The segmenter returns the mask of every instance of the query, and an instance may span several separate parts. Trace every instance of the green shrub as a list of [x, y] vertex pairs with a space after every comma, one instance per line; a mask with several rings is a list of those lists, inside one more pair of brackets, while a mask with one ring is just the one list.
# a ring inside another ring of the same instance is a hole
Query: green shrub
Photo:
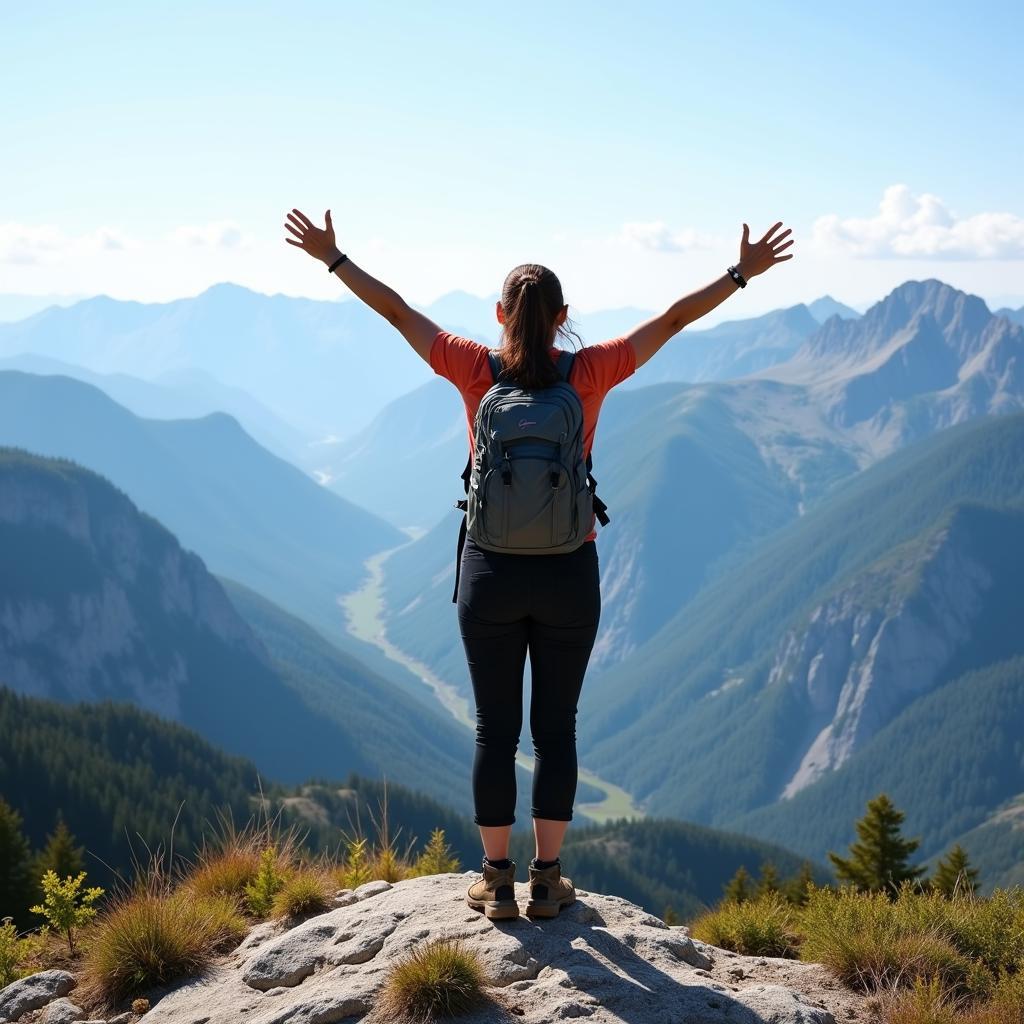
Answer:
[[880, 1017], [886, 1024], [965, 1024], [958, 1003], [950, 997], [937, 978], [915, 977], [910, 985], [888, 991], [882, 999]]
[[983, 997], [991, 991], [993, 978], [985, 966], [957, 948], [949, 916], [952, 904], [939, 894], [924, 894], [914, 891], [911, 883], [904, 884], [896, 901], [884, 892], [864, 892], [846, 884], [837, 889], [810, 885], [807, 902], [800, 914], [799, 927], [804, 937], [799, 949], [801, 960], [824, 963], [844, 984], [862, 991], [887, 991], [914, 985], [916, 979], [937, 979], [947, 996]]
[[755, 898], [749, 898], [742, 901], [725, 900], [715, 908], [700, 915], [691, 925], [691, 933], [694, 938], [745, 955], [770, 956], [795, 956], [799, 938], [795, 930], [796, 910], [782, 894], [770, 889]]
[[101, 887], [82, 888], [87, 873], [83, 871], [74, 877], [68, 876], [63, 880], [51, 869], [46, 871], [41, 880], [44, 897], [43, 904], [30, 907], [31, 912], [44, 916], [49, 924], [67, 939], [70, 953], [74, 955], [74, 932], [93, 919], [98, 911], [91, 905], [105, 893]]
[[17, 930], [10, 919], [5, 919], [0, 926], [0, 990], [21, 977], [20, 966], [22, 961], [21, 941], [18, 936]]
[[1024, 964], [1024, 891], [1018, 886], [1010, 890], [997, 888], [986, 900], [968, 896], [946, 899], [946, 918], [952, 942], [960, 951], [984, 964], [994, 975], [1002, 968], [1013, 970]]
[[406, 958], [392, 965], [377, 1005], [385, 1019], [412, 1024], [426, 1024], [431, 1021], [465, 1012], [481, 1004], [485, 998], [483, 988], [487, 980], [483, 966], [477, 956], [458, 940], [442, 938], [417, 946]]

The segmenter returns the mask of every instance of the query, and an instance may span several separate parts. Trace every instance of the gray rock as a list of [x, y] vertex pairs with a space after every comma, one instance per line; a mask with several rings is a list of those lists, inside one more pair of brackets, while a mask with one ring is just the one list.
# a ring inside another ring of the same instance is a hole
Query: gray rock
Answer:
[[69, 972], [54, 969], [40, 972], [18, 980], [0, 990], [0, 1020], [15, 1021], [26, 1012], [41, 1008], [55, 999], [64, 996], [76, 986], [76, 980]]
[[136, 1016], [133, 1012], [128, 1011], [111, 1018], [105, 1024], [132, 1024], [136, 1020]]
[[[832, 1015], [783, 985], [750, 982], [734, 991], [707, 974], [717, 948], [700, 943], [628, 901], [596, 893], [577, 894], [577, 901], [552, 920], [490, 921], [465, 904], [465, 889], [473, 871], [409, 878], [393, 884], [371, 883], [355, 891], [361, 898], [247, 947], [245, 943], [198, 978], [185, 981], [154, 1003], [144, 1024], [324, 1024], [371, 1013], [394, 965], [430, 939], [455, 938], [477, 954], [488, 977], [488, 1004], [460, 1018], [461, 1024], [489, 1024], [508, 1017], [509, 1006], [524, 1024], [535, 1024], [584, 1017], [597, 1024], [659, 1024], [668, 1019], [702, 1024], [836, 1024]], [[522, 906], [528, 894], [525, 881], [515, 885]], [[750, 966], [754, 958], [738, 956], [729, 963]]]
[[357, 900], [361, 900], [366, 899], [384, 892], [392, 888], [392, 883], [382, 879], [367, 882], [353, 890], [353, 894]]
[[50, 1002], [45, 1008], [39, 1018], [39, 1024], [71, 1024], [84, 1020], [87, 1015], [85, 1011], [66, 997], [62, 997]]

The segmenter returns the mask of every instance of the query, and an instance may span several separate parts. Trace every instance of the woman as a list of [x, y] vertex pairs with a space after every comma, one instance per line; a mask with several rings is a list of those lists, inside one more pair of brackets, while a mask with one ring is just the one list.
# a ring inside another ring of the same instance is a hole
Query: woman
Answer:
[[[530, 726], [536, 754], [531, 807], [537, 853], [529, 865], [528, 917], [553, 917], [576, 898], [571, 878], [562, 875], [559, 853], [572, 811], [577, 784], [575, 729], [577, 704], [600, 618], [599, 564], [593, 524], [583, 544], [569, 552], [540, 556], [490, 551], [465, 538], [456, 592], [459, 624], [476, 702], [476, 745], [472, 776], [475, 812], [484, 850], [482, 876], [467, 887], [466, 902], [492, 919], [516, 918], [519, 912], [514, 889], [516, 864], [507, 857], [516, 799], [515, 754], [521, 730], [523, 674], [529, 652], [532, 678]], [[748, 280], [792, 256], [778, 254], [792, 244], [778, 222], [755, 244], [744, 222], [738, 262], [710, 284], [690, 294], [621, 337], [583, 348], [575, 357], [569, 379], [582, 401], [584, 416], [584, 457], [590, 453], [601, 404], [606, 393], [651, 358], [672, 336], [719, 305]], [[394, 325], [423, 360], [457, 386], [464, 400], [472, 452], [474, 415], [481, 398], [493, 382], [486, 346], [447, 332], [405, 302], [397, 293], [359, 268], [337, 248], [330, 210], [325, 211], [325, 229], [317, 228], [303, 213], [293, 208], [284, 227], [297, 237], [284, 239], [323, 262], [359, 298]], [[522, 387], [544, 387], [557, 379], [555, 338], [566, 333], [567, 308], [555, 273], [537, 264], [522, 264], [506, 277], [495, 312], [502, 329], [502, 369]]]

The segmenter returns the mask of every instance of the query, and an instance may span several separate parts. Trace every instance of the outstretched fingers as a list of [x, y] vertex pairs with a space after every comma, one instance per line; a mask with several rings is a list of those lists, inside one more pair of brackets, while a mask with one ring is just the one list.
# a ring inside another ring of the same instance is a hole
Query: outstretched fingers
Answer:
[[310, 221], [308, 217], [296, 208], [293, 208], [289, 217], [294, 220], [296, 218], [292, 218], [291, 214], [295, 214], [301, 224], [305, 226], [308, 229], [313, 228], [315, 225]]

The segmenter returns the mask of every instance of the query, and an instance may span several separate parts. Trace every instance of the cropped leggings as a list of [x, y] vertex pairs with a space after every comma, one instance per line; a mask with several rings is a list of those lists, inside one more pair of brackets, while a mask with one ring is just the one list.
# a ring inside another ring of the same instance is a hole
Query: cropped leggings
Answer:
[[532, 678], [530, 724], [535, 756], [531, 814], [538, 818], [571, 821], [577, 784], [576, 725], [577, 703], [599, 624], [601, 602], [596, 541], [588, 541], [572, 552], [548, 555], [527, 555], [481, 549], [467, 536], [463, 550], [457, 594], [457, 614], [476, 704], [476, 741], [472, 777], [476, 825], [499, 826], [515, 823], [516, 790], [515, 757], [523, 720], [523, 682], [526, 656], [529, 652]]

